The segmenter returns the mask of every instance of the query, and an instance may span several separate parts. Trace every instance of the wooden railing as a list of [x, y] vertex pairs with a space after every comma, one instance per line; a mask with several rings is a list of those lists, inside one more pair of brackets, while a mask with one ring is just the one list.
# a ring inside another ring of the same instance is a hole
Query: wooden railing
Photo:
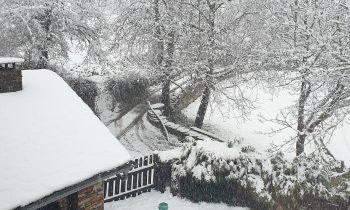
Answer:
[[155, 163], [156, 155], [149, 155], [135, 159], [133, 168], [126, 174], [119, 174], [109, 178], [104, 181], [104, 201], [106, 202], [125, 199], [125, 198], [134, 197], [144, 192], [148, 192], [154, 187], [155, 183]]

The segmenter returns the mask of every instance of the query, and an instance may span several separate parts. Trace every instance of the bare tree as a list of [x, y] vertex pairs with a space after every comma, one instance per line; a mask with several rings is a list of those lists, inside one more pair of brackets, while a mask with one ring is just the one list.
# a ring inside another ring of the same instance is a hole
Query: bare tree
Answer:
[[[251, 29], [255, 27], [260, 15], [256, 5], [260, 5], [257, 1], [235, 2], [237, 1], [192, 0], [188, 0], [183, 2], [192, 13], [192, 17], [188, 18], [186, 25], [191, 34], [191, 43], [184, 48], [187, 50], [187, 59], [196, 65], [189, 65], [189, 69], [195, 69], [196, 79], [204, 85], [204, 89], [202, 95], [201, 102], [198, 109], [194, 126], [201, 128], [207, 111], [208, 106], [212, 97], [212, 92], [217, 90], [221, 91], [224, 89], [217, 87], [219, 81], [217, 74], [226, 79], [242, 74], [247, 70], [246, 65], [242, 63], [248, 63], [248, 58], [251, 52], [252, 47], [257, 39], [253, 38], [259, 33]], [[235, 97], [227, 97], [228, 101]], [[219, 71], [224, 69], [226, 74]], [[237, 80], [233, 78], [232, 82]]]
[[71, 45], [70, 41], [74, 41], [89, 48], [96, 47], [99, 40], [100, 30], [104, 23], [104, 19], [94, 1], [81, 0], [77, 1], [63, 0], [31, 0], [27, 1], [17, 0], [12, 1], [1, 1], [1, 8], [0, 17], [2, 20], [2, 26], [3, 33], [8, 37], [4, 37], [15, 51], [23, 56], [27, 56], [28, 59], [32, 59], [32, 63], [37, 63], [40, 68], [47, 67], [48, 60], [51, 58], [59, 59], [68, 57], [68, 53]]
[[[164, 105], [164, 115], [170, 117], [172, 114], [172, 109], [170, 93], [170, 87], [171, 81], [173, 74], [174, 69], [175, 37], [176, 23], [175, 10], [175, 6], [179, 6], [176, 1], [163, 1], [165, 5], [165, 9], [166, 17], [164, 21], [164, 32], [165, 34], [164, 39], [165, 39], [164, 43], [166, 52], [165, 57], [164, 74], [163, 78], [162, 91], [161, 101]], [[179, 10], [180, 8], [176, 8]]]
[[269, 23], [272, 41], [267, 48], [267, 53], [268, 59], [265, 64], [269, 68], [273, 68], [278, 72], [274, 75], [278, 82], [279, 86], [283, 86], [293, 90], [299, 96], [296, 104], [291, 106], [282, 112], [274, 121], [282, 125], [282, 128], [290, 128], [296, 130], [296, 135], [294, 139], [296, 143], [296, 155], [298, 156], [304, 152], [304, 146], [306, 142], [315, 139], [323, 138], [331, 135], [333, 130], [341, 123], [342, 123], [349, 112], [350, 83], [349, 70], [349, 50], [348, 39], [349, 33], [348, 29], [349, 11], [343, 3], [338, 1], [310, 0], [283, 0], [270, 4], [270, 10], [272, 13], [272, 22]]

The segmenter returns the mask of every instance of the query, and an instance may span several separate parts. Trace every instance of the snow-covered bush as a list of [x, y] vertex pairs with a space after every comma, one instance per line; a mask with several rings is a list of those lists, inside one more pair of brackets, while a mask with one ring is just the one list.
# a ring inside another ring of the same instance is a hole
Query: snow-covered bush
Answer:
[[208, 140], [204, 141], [199, 141], [186, 145], [179, 160], [174, 163], [172, 169], [172, 177], [171, 190], [173, 194], [188, 198], [194, 201], [223, 202], [234, 205], [241, 205], [250, 207], [256, 209], [272, 209], [276, 208], [289, 209], [311, 208], [312, 209], [329, 208], [330, 205], [342, 208], [349, 205], [349, 179], [344, 178], [345, 172], [339, 173], [342, 167], [340, 163], [321, 152], [312, 154], [308, 156], [300, 156], [292, 161], [285, 159], [282, 153], [275, 154], [271, 157], [267, 157], [260, 154], [251, 146], [242, 144], [241, 141], [232, 141], [228, 143], [224, 143]]
[[70, 86], [85, 103], [90, 107], [92, 111], [96, 113], [95, 106], [95, 100], [97, 96], [98, 92], [98, 88], [96, 84], [92, 81], [86, 78], [80, 77], [66, 77], [65, 79]]
[[173, 172], [172, 176], [173, 180], [171, 188], [173, 193], [183, 197], [186, 197], [196, 202], [200, 201], [219, 202], [223, 202], [234, 205], [242, 205], [254, 207], [267, 208], [273, 207], [271, 198], [265, 187], [265, 180], [268, 173], [265, 168], [260, 155], [256, 151], [240, 145], [240, 141], [233, 141], [228, 143], [224, 143], [208, 140], [204, 141], [197, 141], [190, 145], [187, 145], [179, 160], [173, 166]]
[[135, 71], [135, 72], [132, 71], [127, 74], [111, 77], [107, 82], [107, 88], [109, 91], [118, 102], [128, 105], [137, 103], [141, 101], [149, 95], [149, 79], [139, 72]]
[[331, 208], [331, 206], [339, 208], [346, 208], [349, 204], [349, 188], [343, 186], [349, 184], [348, 180], [346, 181], [342, 178], [346, 173], [341, 163], [322, 152], [315, 152], [307, 156], [305, 155], [300, 155], [292, 161], [289, 161], [284, 158], [282, 153], [278, 153], [270, 160], [272, 168], [271, 173], [269, 176], [271, 181], [268, 184], [267, 188], [269, 188], [272, 196], [277, 206], [282, 206], [289, 209], [297, 209], [303, 206], [309, 208], [318, 209]]

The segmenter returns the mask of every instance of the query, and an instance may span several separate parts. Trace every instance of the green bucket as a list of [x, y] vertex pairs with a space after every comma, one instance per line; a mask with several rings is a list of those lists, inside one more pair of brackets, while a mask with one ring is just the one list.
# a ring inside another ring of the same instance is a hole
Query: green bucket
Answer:
[[159, 204], [159, 210], [168, 210], [168, 204], [164, 202], [163, 202]]

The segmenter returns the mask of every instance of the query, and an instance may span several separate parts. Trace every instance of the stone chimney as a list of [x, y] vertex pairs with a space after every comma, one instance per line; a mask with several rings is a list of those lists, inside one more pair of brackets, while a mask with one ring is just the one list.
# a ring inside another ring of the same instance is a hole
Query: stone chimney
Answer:
[[8, 57], [0, 57], [0, 93], [2, 93], [13, 92], [22, 90], [22, 75], [21, 70], [16, 69], [16, 64], [24, 62], [24, 60], [20, 58]]

